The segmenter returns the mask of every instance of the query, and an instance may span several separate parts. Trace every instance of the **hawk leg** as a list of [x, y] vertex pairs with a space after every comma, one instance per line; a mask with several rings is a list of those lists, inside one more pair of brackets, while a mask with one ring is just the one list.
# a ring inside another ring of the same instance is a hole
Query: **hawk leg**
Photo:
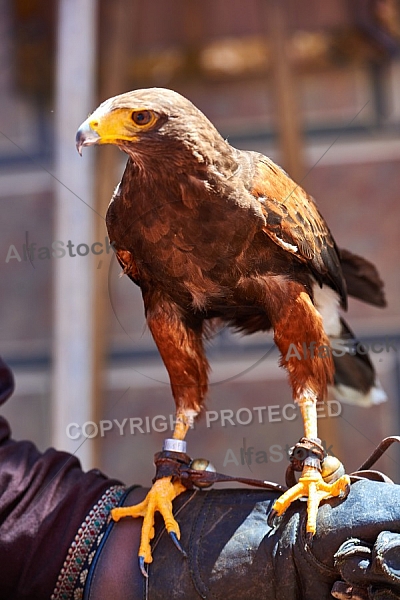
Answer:
[[[141, 539], [138, 556], [139, 556], [139, 566], [143, 575], [147, 578], [147, 574], [144, 565], [152, 562], [151, 541], [154, 537], [155, 533], [154, 526], [155, 512], [159, 511], [163, 518], [166, 529], [172, 540], [185, 557], [186, 555], [179, 542], [180, 538], [180, 529], [178, 524], [173, 515], [172, 508], [172, 501], [187, 488], [171, 476], [157, 479], [143, 501], [136, 505], [125, 507], [120, 507], [112, 509], [111, 516], [114, 521], [119, 521], [120, 519], [128, 516], [133, 518], [142, 517], [143, 521], [141, 535]], [[178, 414], [173, 439], [182, 440], [185, 436], [190, 424], [188, 419], [182, 414]]]
[[[299, 404], [304, 424], [305, 438], [320, 445], [317, 430], [317, 399], [325, 397], [328, 383], [333, 380], [334, 366], [330, 352], [322, 356], [310, 350], [306, 356], [301, 355], [303, 348], [330, 348], [329, 340], [325, 333], [321, 316], [312, 303], [309, 295], [302, 291], [293, 295], [285, 310], [274, 325], [275, 340], [282, 354], [281, 364], [287, 369], [295, 401]], [[347, 495], [351, 479], [345, 474], [331, 484], [323, 480], [321, 460], [312, 454], [304, 460], [304, 466], [299, 481], [276, 501], [270, 516], [270, 522], [275, 515], [281, 516], [293, 501], [307, 496], [307, 523], [306, 528], [308, 539], [315, 534], [318, 508], [321, 501], [330, 497]], [[289, 351], [294, 344], [298, 352], [295, 356]]]
[[[303, 497], [307, 497], [307, 522], [306, 526], [307, 538], [310, 540], [316, 532], [316, 523], [318, 508], [321, 502], [327, 498], [339, 496], [346, 496], [348, 492], [350, 483], [350, 479], [348, 475], [343, 475], [331, 484], [324, 481], [321, 471], [321, 462], [316, 458], [306, 458], [301, 476], [297, 484], [291, 488], [274, 502], [272, 518], [276, 515], [281, 516], [293, 502]], [[309, 396], [305, 396], [298, 401], [303, 419], [306, 438], [319, 442], [317, 435], [317, 424], [316, 397]]]
[[[179, 309], [161, 298], [149, 298], [144, 296], [148, 324], [169, 374], [173, 394], [177, 408], [173, 439], [182, 442], [176, 446], [185, 447], [184, 439], [188, 430], [199, 411], [207, 389], [207, 377], [208, 365], [203, 351], [201, 323], [187, 323], [181, 315]], [[157, 511], [162, 515], [167, 530], [172, 540], [179, 550], [186, 556], [179, 543], [180, 535], [179, 526], [172, 513], [172, 501], [186, 489], [176, 476], [165, 476], [156, 480], [144, 501], [135, 506], [116, 508], [111, 511], [112, 518], [117, 521], [121, 518], [127, 516], [143, 518], [143, 522], [139, 552], [139, 565], [143, 575], [148, 577], [144, 565], [152, 562], [151, 541], [154, 537], [154, 516]]]

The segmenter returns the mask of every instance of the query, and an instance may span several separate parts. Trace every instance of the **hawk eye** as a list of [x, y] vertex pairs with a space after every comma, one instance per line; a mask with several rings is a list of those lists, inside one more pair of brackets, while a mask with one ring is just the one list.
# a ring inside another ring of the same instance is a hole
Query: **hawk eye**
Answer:
[[152, 120], [153, 119], [153, 115], [150, 111], [146, 110], [142, 110], [144, 111], [136, 111], [132, 113], [132, 119], [135, 124], [141, 126], [149, 124]]

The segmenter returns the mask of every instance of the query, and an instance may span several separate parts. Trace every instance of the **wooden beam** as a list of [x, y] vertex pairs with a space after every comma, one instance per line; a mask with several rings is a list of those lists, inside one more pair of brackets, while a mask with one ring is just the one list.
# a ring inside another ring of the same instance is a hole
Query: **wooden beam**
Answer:
[[272, 90], [275, 98], [276, 120], [276, 126], [279, 138], [279, 143], [282, 153], [281, 164], [295, 181], [299, 182], [304, 174], [304, 162], [299, 99], [298, 89], [288, 54], [288, 36], [285, 18], [287, 0], [269, 0], [266, 13], [268, 34], [271, 45]]

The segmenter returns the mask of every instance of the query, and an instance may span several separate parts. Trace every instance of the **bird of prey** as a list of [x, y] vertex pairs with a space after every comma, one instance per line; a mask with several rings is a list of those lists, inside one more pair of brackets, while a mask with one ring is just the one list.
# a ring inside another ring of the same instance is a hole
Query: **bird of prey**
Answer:
[[[294, 400], [299, 404], [304, 424], [305, 439], [318, 440], [316, 402], [327, 398], [328, 388], [336, 397], [366, 404], [382, 401], [385, 395], [377, 380], [369, 357], [354, 346], [354, 336], [338, 311], [346, 309], [348, 294], [378, 306], [385, 306], [381, 282], [374, 266], [364, 259], [338, 248], [313, 199], [270, 159], [260, 153], [235, 149], [223, 138], [209, 120], [188, 99], [169, 89], [151, 88], [129, 92], [109, 99], [100, 105], [79, 128], [76, 139], [78, 149], [97, 144], [113, 144], [127, 154], [128, 160], [122, 179], [111, 200], [106, 217], [108, 235], [125, 274], [141, 288], [147, 323], [167, 369], [176, 406], [176, 424], [173, 436], [181, 450], [189, 427], [202, 410], [206, 396], [209, 368], [203, 346], [203, 339], [209, 323], [216, 319], [246, 334], [273, 329], [275, 342], [281, 354], [281, 366], [287, 370]], [[112, 513], [114, 520], [127, 515], [144, 517], [139, 557], [141, 566], [152, 561], [150, 541], [154, 535], [154, 513], [159, 510], [173, 539], [179, 546], [179, 527], [172, 514], [172, 500], [186, 488], [173, 477], [163, 477], [155, 482], [146, 499], [138, 506], [116, 509]], [[318, 504], [326, 497], [343, 495], [348, 489], [349, 477], [345, 474], [332, 484], [324, 482], [319, 459], [305, 460], [299, 483], [276, 501], [275, 512], [281, 515], [293, 501], [302, 496], [308, 497], [307, 533], [311, 536], [315, 533]], [[304, 344], [316, 350], [303, 355]]]

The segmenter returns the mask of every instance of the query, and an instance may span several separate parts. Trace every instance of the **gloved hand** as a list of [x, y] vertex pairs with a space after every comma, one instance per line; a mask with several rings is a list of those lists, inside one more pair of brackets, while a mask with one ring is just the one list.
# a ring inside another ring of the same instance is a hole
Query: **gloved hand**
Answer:
[[335, 555], [335, 565], [338, 569], [344, 582], [337, 582], [334, 587], [332, 595], [340, 600], [355, 599], [392, 600], [400, 598], [400, 534], [388, 531], [384, 531], [378, 535], [374, 544], [369, 544], [357, 538], [352, 538], [343, 543]]

